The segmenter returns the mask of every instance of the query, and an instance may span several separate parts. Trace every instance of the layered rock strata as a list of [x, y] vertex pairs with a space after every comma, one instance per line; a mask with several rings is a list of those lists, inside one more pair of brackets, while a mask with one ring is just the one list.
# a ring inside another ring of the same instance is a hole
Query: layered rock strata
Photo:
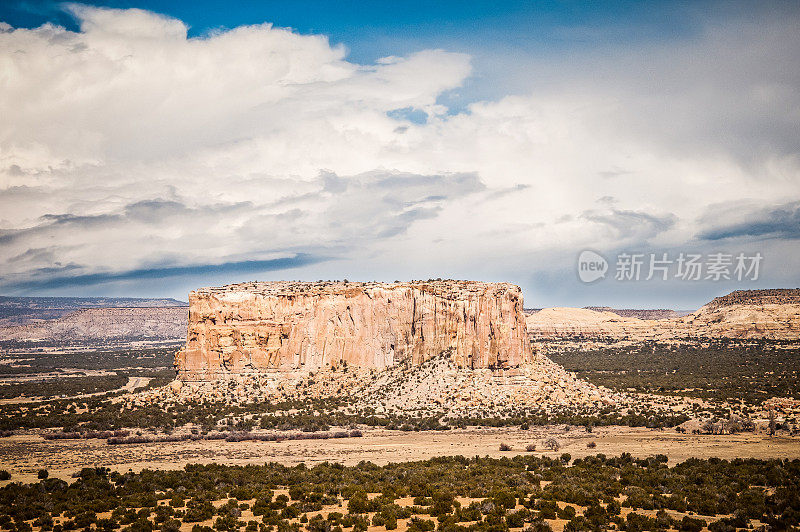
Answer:
[[493, 368], [516, 367], [530, 359], [530, 349], [527, 342], [521, 290], [513, 284], [447, 280], [403, 283], [319, 282], [281, 282], [247, 283], [197, 290], [189, 294], [190, 312], [186, 347], [176, 355], [175, 365], [180, 379], [186, 381], [202, 381], [281, 370], [313, 370], [345, 363], [353, 366], [382, 369], [406, 360], [417, 364], [446, 352], [457, 366], [472, 368]]

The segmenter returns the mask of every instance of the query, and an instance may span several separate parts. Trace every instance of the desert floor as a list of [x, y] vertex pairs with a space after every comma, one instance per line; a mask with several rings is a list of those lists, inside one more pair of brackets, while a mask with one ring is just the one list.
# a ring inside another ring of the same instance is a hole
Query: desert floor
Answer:
[[[662, 454], [668, 456], [671, 465], [689, 458], [800, 458], [800, 437], [770, 437], [764, 434], [708, 435], [681, 434], [674, 431], [621, 427], [601, 427], [588, 434], [581, 428], [566, 429], [560, 427], [550, 427], [483, 429], [473, 428], [444, 431], [410, 432], [379, 430], [366, 430], [361, 438], [259, 442], [198, 441], [123, 445], [109, 445], [103, 440], [46, 440], [36, 435], [18, 435], [0, 439], [0, 468], [12, 472], [12, 481], [36, 481], [36, 471], [47, 468], [52, 476], [67, 479], [82, 467], [104, 466], [118, 471], [181, 468], [188, 463], [242, 464], [272, 462], [295, 464], [303, 462], [309, 465], [325, 461], [352, 465], [364, 460], [381, 465], [390, 462], [422, 460], [437, 456], [455, 455], [500, 457], [526, 453], [526, 445], [533, 443], [538, 447], [534, 454], [554, 456], [568, 453], [574, 458], [601, 453], [611, 456], [626, 452], [638, 457]], [[543, 452], [543, 441], [555, 437], [562, 444], [558, 452]], [[501, 442], [511, 446], [512, 451], [499, 451]], [[596, 442], [596, 448], [587, 448], [588, 442]]]

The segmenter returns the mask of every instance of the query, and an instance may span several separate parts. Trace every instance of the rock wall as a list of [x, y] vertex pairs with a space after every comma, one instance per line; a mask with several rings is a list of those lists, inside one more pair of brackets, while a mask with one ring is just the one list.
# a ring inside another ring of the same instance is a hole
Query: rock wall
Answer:
[[196, 290], [189, 295], [190, 308], [187, 344], [176, 356], [175, 364], [180, 379], [188, 381], [211, 380], [274, 370], [316, 369], [345, 362], [349, 365], [382, 369], [406, 360], [415, 365], [447, 351], [456, 365], [472, 368], [514, 367], [530, 359], [530, 349], [527, 342], [521, 290], [513, 284], [460, 281], [429, 281], [405, 283], [286, 282], [248, 283]]

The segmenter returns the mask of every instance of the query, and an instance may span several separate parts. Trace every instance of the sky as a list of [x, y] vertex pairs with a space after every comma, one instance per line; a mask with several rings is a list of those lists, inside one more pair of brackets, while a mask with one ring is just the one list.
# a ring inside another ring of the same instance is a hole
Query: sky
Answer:
[[398, 280], [449, 278], [514, 282], [523, 288], [526, 307], [587, 306], [693, 309], [734, 289], [800, 287], [800, 16], [797, 2], [321, 2], [110, 1], [91, 4], [12, 0], [0, 3], [0, 294], [9, 295], [185, 297], [193, 288], [253, 280], [303, 279]]

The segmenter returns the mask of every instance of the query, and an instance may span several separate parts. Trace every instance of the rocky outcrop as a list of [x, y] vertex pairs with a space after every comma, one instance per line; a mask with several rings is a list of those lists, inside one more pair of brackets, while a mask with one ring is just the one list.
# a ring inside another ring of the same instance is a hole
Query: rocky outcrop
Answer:
[[577, 407], [584, 406], [599, 407], [611, 404], [622, 404], [622, 397], [577, 378], [541, 354], [520, 367], [505, 370], [471, 369], [459, 368], [446, 359], [435, 359], [415, 368], [394, 367], [369, 379], [364, 379], [362, 385], [356, 388], [359, 397], [367, 398], [370, 404], [385, 412], [412, 413], [427, 415], [439, 408], [446, 414], [461, 417], [480, 417], [487, 412], [500, 413], [516, 407]]
[[175, 365], [180, 379], [186, 381], [210, 380], [277, 370], [312, 370], [346, 363], [353, 366], [383, 369], [404, 361], [417, 364], [446, 352], [456, 366], [472, 368], [498, 368], [519, 366], [530, 358], [520, 288], [512, 284], [446, 280], [402, 283], [318, 282], [286, 282], [248, 283], [196, 290], [190, 294], [189, 326], [186, 346], [176, 356]]
[[750, 290], [738, 290], [724, 296], [715, 298], [703, 307], [708, 310], [715, 310], [722, 307], [737, 306], [754, 306], [777, 305], [800, 305], [800, 289], [772, 289]]
[[531, 360], [515, 368], [497, 369], [459, 367], [447, 354], [427, 360], [423, 364], [400, 363], [380, 371], [370, 369], [339, 366], [322, 368], [314, 372], [294, 371], [276, 371], [242, 375], [235, 380], [175, 381], [169, 386], [151, 389], [128, 398], [135, 407], [155, 404], [192, 403], [198, 400], [237, 406], [266, 403], [278, 404], [292, 401], [347, 396], [370, 408], [378, 415], [393, 413], [428, 418], [447, 416], [459, 418], [503, 417], [510, 414], [518, 417], [520, 408], [564, 414], [565, 410], [606, 408], [613, 404], [618, 408], [634, 406], [632, 398], [583, 381], [542, 355], [533, 356]]
[[736, 291], [726, 296], [717, 298], [697, 311], [679, 318], [648, 320], [620, 316], [614, 312], [572, 308], [557, 308], [545, 309], [526, 317], [529, 334], [533, 340], [559, 337], [602, 338], [640, 340], [666, 340], [688, 338], [710, 338], [800, 340], [800, 290], [755, 290], [751, 291]]
[[76, 311], [61, 318], [22, 325], [0, 328], [0, 341], [27, 341], [58, 344], [67, 342], [71, 343], [90, 344], [101, 342], [155, 341], [181, 340], [185, 337], [189, 310], [185, 307], [164, 307], [162, 308], [95, 308]]
[[748, 304], [732, 304], [721, 306], [705, 306], [698, 311], [675, 321], [675, 328], [684, 334], [699, 337], [786, 340], [800, 340], [800, 303], [754, 303]]

